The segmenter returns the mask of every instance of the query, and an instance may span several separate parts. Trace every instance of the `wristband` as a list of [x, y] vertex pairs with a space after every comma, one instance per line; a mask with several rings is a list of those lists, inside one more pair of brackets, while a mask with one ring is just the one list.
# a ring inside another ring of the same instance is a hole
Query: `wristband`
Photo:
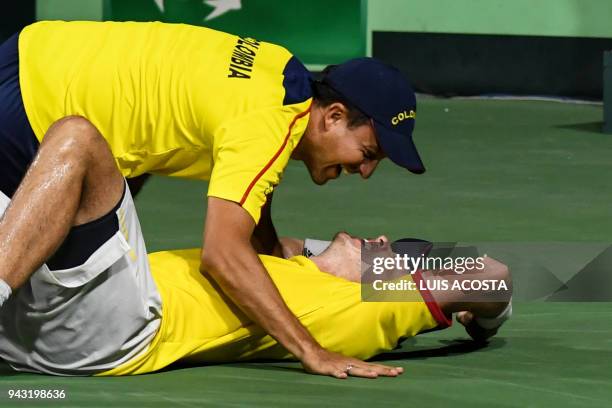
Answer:
[[1, 308], [5, 301], [9, 298], [12, 293], [11, 287], [7, 284], [4, 280], [0, 279], [0, 306]]
[[306, 238], [304, 242], [304, 246], [302, 255], [306, 257], [317, 256], [327, 249], [331, 243], [331, 241], [325, 241]]
[[512, 298], [504, 310], [497, 317], [493, 318], [486, 318], [476, 317], [476, 323], [481, 327], [485, 329], [489, 329], [489, 330], [498, 328], [507, 320], [511, 317], [512, 313]]

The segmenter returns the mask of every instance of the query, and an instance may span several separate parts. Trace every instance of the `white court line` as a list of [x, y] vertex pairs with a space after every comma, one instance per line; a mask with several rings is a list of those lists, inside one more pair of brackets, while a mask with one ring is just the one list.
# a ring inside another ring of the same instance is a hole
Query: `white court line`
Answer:
[[[518, 383], [507, 381], [499, 381], [488, 379], [480, 379], [478, 380], [499, 384], [506, 385], [510, 385], [534, 391], [541, 392], [545, 392], [561, 396], [571, 397], [578, 398], [590, 401], [602, 402], [603, 403], [608, 403], [609, 401], [605, 399], [594, 398], [576, 394], [560, 391], [553, 390], [543, 387], [529, 386]], [[605, 407], [605, 404], [600, 405]]]
[[573, 333], [581, 333], [585, 332], [594, 333], [608, 333], [612, 332], [612, 329], [608, 330], [604, 329], [603, 330], [595, 329], [548, 329], [544, 328], [540, 329], [529, 329], [511, 328], [507, 327], [509, 328], [504, 328], [504, 332], [512, 331], [529, 332], [535, 331], [550, 332]]

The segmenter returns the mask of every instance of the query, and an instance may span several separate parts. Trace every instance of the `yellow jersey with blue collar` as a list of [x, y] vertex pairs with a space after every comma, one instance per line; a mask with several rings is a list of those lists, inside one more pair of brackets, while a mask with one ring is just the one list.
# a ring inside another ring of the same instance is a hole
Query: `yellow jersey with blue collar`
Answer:
[[306, 129], [311, 105], [310, 74], [292, 54], [282, 47], [250, 38], [244, 38], [206, 28], [179, 24], [127, 22], [78, 22], [46, 21], [27, 26], [19, 35], [20, 85], [27, 117], [38, 140], [42, 141], [50, 125], [64, 117], [76, 114], [87, 118], [107, 140], [122, 174], [127, 178], [149, 173], [210, 181], [208, 195], [238, 202], [258, 223], [261, 208], [280, 179], [292, 152]]

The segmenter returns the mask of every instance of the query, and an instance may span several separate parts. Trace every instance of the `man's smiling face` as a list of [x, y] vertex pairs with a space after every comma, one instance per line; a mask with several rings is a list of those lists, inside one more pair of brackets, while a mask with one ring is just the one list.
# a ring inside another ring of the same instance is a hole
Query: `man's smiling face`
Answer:
[[352, 127], [349, 122], [346, 107], [340, 103], [334, 103], [326, 107], [314, 105], [311, 112], [311, 122], [302, 142], [304, 146], [302, 159], [307, 167], [313, 181], [317, 184], [321, 185], [332, 179], [337, 178], [343, 170], [347, 173], [354, 173], [359, 174], [364, 178], [369, 178], [376, 168], [379, 162], [384, 156], [378, 145], [372, 121]]

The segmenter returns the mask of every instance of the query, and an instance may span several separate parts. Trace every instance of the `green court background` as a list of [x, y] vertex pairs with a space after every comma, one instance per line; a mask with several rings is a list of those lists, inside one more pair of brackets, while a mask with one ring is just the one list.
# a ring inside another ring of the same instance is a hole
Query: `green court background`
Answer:
[[243, 11], [231, 11], [215, 20], [204, 22], [202, 18], [213, 9], [199, 0], [164, 0], [165, 8], [163, 14], [155, 0], [37, 0], [37, 19], [134, 20], [159, 20], [201, 24], [231, 32], [246, 34], [285, 45], [309, 65], [316, 67], [371, 53], [371, 37], [373, 31], [392, 31], [479, 34], [527, 35], [543, 36], [612, 38], [612, 3], [607, 0], [516, 0], [511, 2], [503, 0], [337, 0], [332, 3], [324, 0], [313, 0], [306, 2], [275, 0], [242, 0]]
[[[421, 99], [416, 138], [429, 172], [416, 177], [385, 162], [370, 181], [345, 176], [322, 187], [313, 186], [300, 163], [291, 163], [275, 196], [274, 217], [281, 234], [327, 238], [340, 229], [368, 236], [386, 232], [391, 238], [410, 236], [443, 241], [609, 241], [612, 228], [612, 203], [611, 176], [612, 139], [599, 133], [601, 106], [543, 102]], [[304, 374], [297, 363], [257, 363], [185, 368], [175, 368], [162, 373], [128, 378], [61, 378], [11, 372], [7, 367], [0, 368], [0, 407], [33, 406], [27, 403], [6, 400], [6, 391], [11, 388], [66, 389], [68, 400], [41, 403], [35, 406], [140, 407], [193, 407], [200, 406], [223, 407], [356, 407], [605, 407], [612, 401], [612, 303], [562, 303], [532, 302], [516, 304], [514, 317], [485, 349], [474, 346], [459, 326], [407, 340], [399, 351], [381, 358], [406, 369], [406, 373], [398, 379], [361, 380], [352, 378], [344, 381]], [[200, 246], [207, 184], [155, 177], [136, 200], [149, 250]]]
[[369, 0], [367, 8], [367, 24], [366, 37], [368, 54], [371, 55], [371, 47], [372, 31], [383, 31], [431, 33], [488, 34], [539, 36], [612, 38], [612, 2], [605, 0], [515, 0], [511, 1], [501, 0]]
[[289, 2], [282, 0], [241, 0], [241, 10], [231, 10], [216, 18], [206, 21], [204, 19], [215, 9], [201, 0], [37, 0], [37, 20], [60, 19], [72, 20], [157, 21], [184, 23], [204, 26], [283, 45], [290, 50], [312, 69], [319, 70], [326, 65], [339, 63], [348, 59], [365, 55], [366, 0], [334, 0], [332, 8], [327, 0], [310, 0], [306, 2]]
[[516, 0], [512, 1], [496, 0], [438, 0], [434, 1], [422, 0], [369, 0], [368, 5], [368, 21], [370, 30], [447, 33], [520, 35], [543, 36], [612, 38], [612, 3], [606, 0]]

